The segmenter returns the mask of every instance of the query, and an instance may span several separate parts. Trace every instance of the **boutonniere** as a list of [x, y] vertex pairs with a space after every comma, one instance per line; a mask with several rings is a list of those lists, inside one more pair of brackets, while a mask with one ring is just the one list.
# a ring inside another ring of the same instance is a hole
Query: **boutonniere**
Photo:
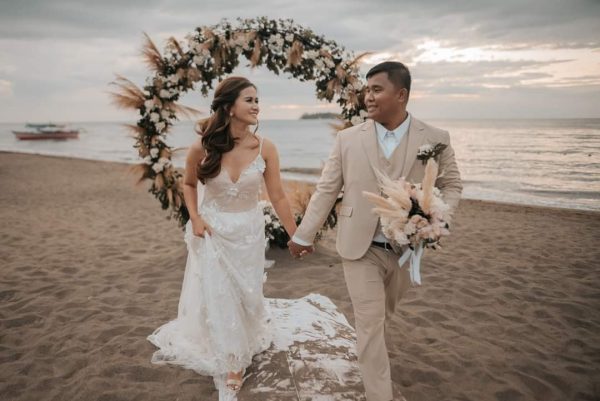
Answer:
[[422, 161], [424, 166], [428, 160], [432, 158], [437, 161], [438, 157], [447, 146], [446, 144], [440, 143], [435, 144], [426, 144], [421, 146], [418, 150], [417, 159]]

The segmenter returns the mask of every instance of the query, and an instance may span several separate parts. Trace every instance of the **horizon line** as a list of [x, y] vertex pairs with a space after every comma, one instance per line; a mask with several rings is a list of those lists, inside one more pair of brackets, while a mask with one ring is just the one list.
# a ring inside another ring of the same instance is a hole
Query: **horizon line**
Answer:
[[[429, 120], [434, 121], [462, 121], [466, 120], [473, 121], [491, 121], [528, 120], [595, 120], [600, 119], [600, 116], [590, 117], [493, 117], [495, 118], [487, 117], [419, 117], [419, 119], [427, 121]], [[0, 124], [45, 124], [43, 123], [54, 124], [106, 123], [125, 124], [131, 124], [133, 120], [79, 120], [75, 121], [57, 120], [29, 120], [27, 121], [0, 121]], [[313, 119], [290, 118], [282, 118], [278, 119], [265, 119], [260, 121], [297, 121], [332, 120], [336, 119], [317, 118]], [[200, 120], [181, 119], [175, 123], [191, 122], [195, 122]]]

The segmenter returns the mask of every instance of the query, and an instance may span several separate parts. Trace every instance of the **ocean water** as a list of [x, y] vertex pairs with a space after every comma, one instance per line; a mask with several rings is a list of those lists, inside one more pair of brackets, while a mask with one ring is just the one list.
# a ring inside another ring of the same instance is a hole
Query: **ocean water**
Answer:
[[[426, 120], [431, 124], [449, 131], [464, 184], [463, 198], [600, 211], [600, 119], [555, 119], [551, 120]], [[23, 124], [0, 124], [0, 150], [9, 151], [131, 163], [139, 162], [136, 151], [132, 146], [134, 141], [120, 123], [76, 123], [71, 125], [82, 130], [79, 139], [62, 141], [18, 141], [10, 131], [22, 128]], [[333, 142], [333, 131], [328, 120], [269, 120], [261, 122], [259, 132], [273, 141], [278, 147], [284, 177], [315, 182], [318, 178], [314, 173], [326, 160]], [[168, 137], [168, 143], [173, 147], [184, 148], [197, 138], [191, 121], [177, 123]], [[184, 150], [173, 162], [182, 167], [185, 155]]]

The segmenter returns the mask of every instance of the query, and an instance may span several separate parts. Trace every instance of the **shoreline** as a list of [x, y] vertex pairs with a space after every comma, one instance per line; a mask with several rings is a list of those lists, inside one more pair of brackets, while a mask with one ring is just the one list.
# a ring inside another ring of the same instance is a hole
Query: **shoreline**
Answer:
[[[492, 205], [499, 205], [509, 207], [542, 209], [561, 211], [577, 212], [594, 216], [600, 215], [600, 210], [587, 209], [583, 208], [571, 208], [556, 206], [542, 205], [512, 202], [507, 202], [499, 200], [494, 200], [463, 197], [460, 202], [467, 202], [480, 203]], [[140, 163], [140, 161], [133, 162], [115, 161], [110, 161], [98, 159], [69, 156], [47, 154], [34, 152], [19, 152], [0, 150], [0, 155], [4, 154], [17, 155], [24, 155], [40, 157], [46, 157], [77, 161], [78, 160], [90, 162], [96, 162], [127, 166], [132, 166]], [[303, 174], [318, 178], [318, 174], [313, 174], [313, 172], [319, 172], [321, 169], [305, 168], [282, 168], [281, 173], [292, 173]], [[283, 178], [283, 181], [304, 184], [314, 185], [316, 183], [305, 180], [293, 178]], [[304, 171], [310, 171], [310, 173], [304, 173]]]

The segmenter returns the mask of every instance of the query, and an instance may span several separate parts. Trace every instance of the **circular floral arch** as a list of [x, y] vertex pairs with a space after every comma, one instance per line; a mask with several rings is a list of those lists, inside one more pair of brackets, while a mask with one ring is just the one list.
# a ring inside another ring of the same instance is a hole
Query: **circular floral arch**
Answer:
[[203, 95], [207, 96], [216, 78], [220, 80], [237, 68], [241, 55], [248, 60], [251, 67], [263, 65], [276, 74], [283, 72], [301, 81], [314, 81], [316, 85], [316, 97], [330, 102], [334, 100], [341, 106], [341, 127], [363, 122], [366, 114], [362, 106], [362, 93], [363, 83], [359, 77], [357, 61], [363, 56], [355, 57], [334, 41], [328, 40], [296, 24], [291, 20], [271, 20], [264, 17], [255, 19], [238, 19], [235, 26], [225, 19], [216, 25], [200, 27], [186, 37], [186, 43], [181, 43], [173, 37], [169, 38], [163, 56], [147, 35], [143, 52], [147, 63], [155, 74], [146, 79], [143, 89], [119, 75], [114, 83], [119, 90], [111, 95], [119, 107], [137, 110], [141, 116], [135, 125], [127, 125], [133, 132], [136, 141], [135, 146], [144, 162], [134, 167], [140, 175], [140, 181], [151, 180], [150, 192], [160, 201], [163, 209], [170, 209], [169, 219], [174, 216], [182, 227], [189, 218], [183, 196], [183, 171], [174, 167], [171, 162], [172, 148], [166, 144], [166, 135], [180, 113], [192, 117], [197, 111], [177, 103], [181, 94], [198, 87]]

